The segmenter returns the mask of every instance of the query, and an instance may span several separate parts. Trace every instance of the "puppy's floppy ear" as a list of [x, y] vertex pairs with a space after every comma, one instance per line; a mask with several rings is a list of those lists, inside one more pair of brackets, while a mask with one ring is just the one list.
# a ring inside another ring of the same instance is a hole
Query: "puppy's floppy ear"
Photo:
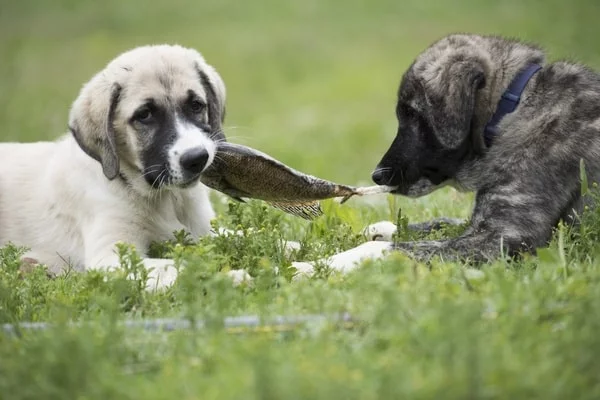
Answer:
[[208, 116], [208, 122], [211, 128], [211, 133], [214, 139], [225, 140], [225, 136], [223, 132], [222, 126], [225, 116], [225, 106], [226, 92], [223, 80], [213, 67], [205, 63], [197, 63], [196, 68], [207, 98]]
[[446, 69], [435, 83], [436, 89], [436, 94], [428, 97], [431, 109], [430, 120], [437, 138], [443, 147], [450, 149], [454, 149], [460, 146], [469, 135], [471, 128], [471, 124], [475, 109], [477, 91], [485, 86], [485, 76], [483, 64], [478, 59], [463, 59], [448, 64]]
[[96, 78], [83, 88], [80, 95], [73, 105], [70, 117], [69, 128], [75, 139], [84, 152], [101, 163], [104, 175], [111, 181], [119, 174], [120, 166], [116, 145], [116, 135], [114, 125], [114, 118], [121, 94], [122, 88], [119, 84], [115, 83], [108, 87], [96, 83]]

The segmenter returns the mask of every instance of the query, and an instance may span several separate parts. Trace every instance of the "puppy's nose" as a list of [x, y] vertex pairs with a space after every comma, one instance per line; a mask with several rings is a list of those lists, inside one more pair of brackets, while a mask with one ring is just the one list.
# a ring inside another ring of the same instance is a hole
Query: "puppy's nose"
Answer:
[[378, 185], [384, 185], [388, 184], [389, 180], [389, 176], [388, 171], [387, 169], [379, 168], [377, 168], [372, 174], [372, 180]]
[[201, 173], [208, 161], [209, 155], [206, 149], [198, 147], [188, 150], [181, 155], [180, 160], [180, 164], [183, 170], [190, 173], [197, 174]]

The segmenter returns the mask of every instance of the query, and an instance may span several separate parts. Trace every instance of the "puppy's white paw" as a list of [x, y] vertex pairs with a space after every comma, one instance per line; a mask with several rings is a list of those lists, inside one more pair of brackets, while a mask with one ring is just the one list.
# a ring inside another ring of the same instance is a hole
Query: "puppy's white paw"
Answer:
[[366, 260], [373, 260], [381, 258], [385, 255], [387, 251], [391, 250], [392, 246], [392, 242], [376, 241], [369, 241], [354, 248], [332, 256], [329, 260], [329, 264], [332, 269], [345, 273], [349, 272], [356, 268], [360, 263]]
[[244, 282], [249, 283], [253, 280], [252, 276], [251, 276], [244, 270], [231, 270], [227, 272], [227, 274], [232, 280], [233, 286], [238, 286]]
[[289, 256], [295, 251], [297, 251], [300, 249], [301, 245], [299, 242], [293, 241], [287, 241], [286, 240], [284, 249], [286, 256], [290, 257]]
[[147, 283], [146, 286], [146, 290], [160, 290], [172, 286], [178, 276], [178, 272], [174, 265], [173, 260], [163, 259], [144, 259], [144, 266], [149, 270]]
[[[244, 235], [244, 231], [240, 230], [235, 231], [220, 227], [216, 231], [211, 229], [210, 234], [212, 235], [216, 235], [223, 236], [227, 237], [236, 235], [238, 236], [242, 236]], [[249, 228], [245, 231], [251, 233], [255, 232], [255, 229], [251, 228]]]
[[366, 238], [371, 241], [384, 241], [391, 242], [393, 236], [397, 230], [397, 226], [389, 221], [382, 221], [375, 223], [368, 226], [363, 230], [363, 233]]
[[469, 280], [477, 281], [482, 280], [485, 278], [485, 274], [482, 270], [473, 268], [466, 268], [464, 271], [464, 276]]
[[292, 281], [300, 280], [311, 276], [315, 273], [314, 267], [311, 263], [307, 262], [292, 262], [292, 267], [296, 268], [296, 272], [294, 275], [292, 279]]

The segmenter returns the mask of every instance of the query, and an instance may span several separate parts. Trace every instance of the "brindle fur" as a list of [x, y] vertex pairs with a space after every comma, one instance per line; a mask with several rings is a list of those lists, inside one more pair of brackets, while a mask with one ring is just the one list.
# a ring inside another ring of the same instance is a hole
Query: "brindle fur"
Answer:
[[[377, 167], [373, 177], [378, 184], [399, 185], [397, 195], [421, 196], [445, 185], [451, 185], [459, 190], [476, 192], [475, 206], [466, 231], [455, 239], [396, 243], [393, 248], [405, 251], [420, 259], [429, 259], [432, 255], [481, 261], [493, 259], [502, 253], [514, 255], [524, 251], [532, 251], [547, 244], [554, 228], [560, 220], [575, 222], [583, 207], [580, 177], [580, 160], [584, 160], [589, 182], [598, 181], [600, 174], [600, 75], [583, 65], [564, 61], [547, 64], [542, 50], [536, 46], [515, 40], [498, 37], [457, 34], [443, 38], [421, 53], [405, 74], [400, 85], [396, 110], [399, 122], [397, 136]], [[544, 66], [529, 82], [522, 95], [518, 108], [500, 121], [498, 134], [489, 148], [485, 146], [483, 139], [484, 126], [490, 119], [502, 94], [519, 71], [532, 62]]]

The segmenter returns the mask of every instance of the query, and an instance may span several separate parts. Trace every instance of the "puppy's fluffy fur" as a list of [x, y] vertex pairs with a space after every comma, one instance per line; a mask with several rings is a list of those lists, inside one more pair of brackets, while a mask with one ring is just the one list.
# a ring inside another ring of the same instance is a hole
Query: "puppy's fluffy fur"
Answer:
[[[184, 229], [196, 237], [209, 233], [213, 210], [209, 201], [207, 188], [198, 182], [199, 173], [214, 159], [215, 141], [224, 140], [221, 125], [224, 116], [225, 86], [220, 76], [197, 51], [177, 46], [160, 45], [140, 47], [120, 55], [83, 87], [71, 110], [68, 124], [71, 133], [54, 142], [0, 144], [0, 244], [13, 243], [31, 249], [26, 255], [46, 265], [54, 272], [59, 272], [69, 265], [77, 269], [114, 267], [119, 263], [114, 249], [117, 242], [132, 243], [144, 256], [151, 242], [169, 239], [174, 231]], [[150, 286], [169, 285], [177, 277], [171, 261], [145, 258], [145, 265], [152, 268]]]
[[[378, 165], [373, 177], [376, 183], [398, 186], [397, 194], [418, 197], [445, 185], [451, 185], [458, 189], [476, 192], [476, 202], [469, 224], [461, 236], [449, 239], [399, 243], [368, 242], [356, 250], [336, 256], [339, 268], [346, 268], [362, 258], [378, 257], [386, 250], [394, 249], [403, 251], [425, 261], [435, 254], [447, 259], [491, 260], [502, 254], [514, 255], [546, 245], [556, 224], [561, 220], [575, 224], [587, 200], [581, 196], [580, 162], [584, 161], [589, 181], [599, 181], [600, 174], [600, 74], [582, 65], [562, 61], [546, 64], [543, 50], [534, 45], [500, 37], [458, 34], [442, 38], [420, 54], [404, 75], [398, 93], [396, 112], [399, 123], [396, 137]], [[543, 67], [529, 81], [514, 112], [507, 114], [499, 121], [496, 133], [489, 147], [484, 140], [484, 129], [494, 113], [501, 97], [515, 77], [532, 63]], [[390, 240], [395, 228], [390, 222], [373, 225], [368, 235]], [[421, 225], [429, 229], [439, 224], [435, 221]]]

